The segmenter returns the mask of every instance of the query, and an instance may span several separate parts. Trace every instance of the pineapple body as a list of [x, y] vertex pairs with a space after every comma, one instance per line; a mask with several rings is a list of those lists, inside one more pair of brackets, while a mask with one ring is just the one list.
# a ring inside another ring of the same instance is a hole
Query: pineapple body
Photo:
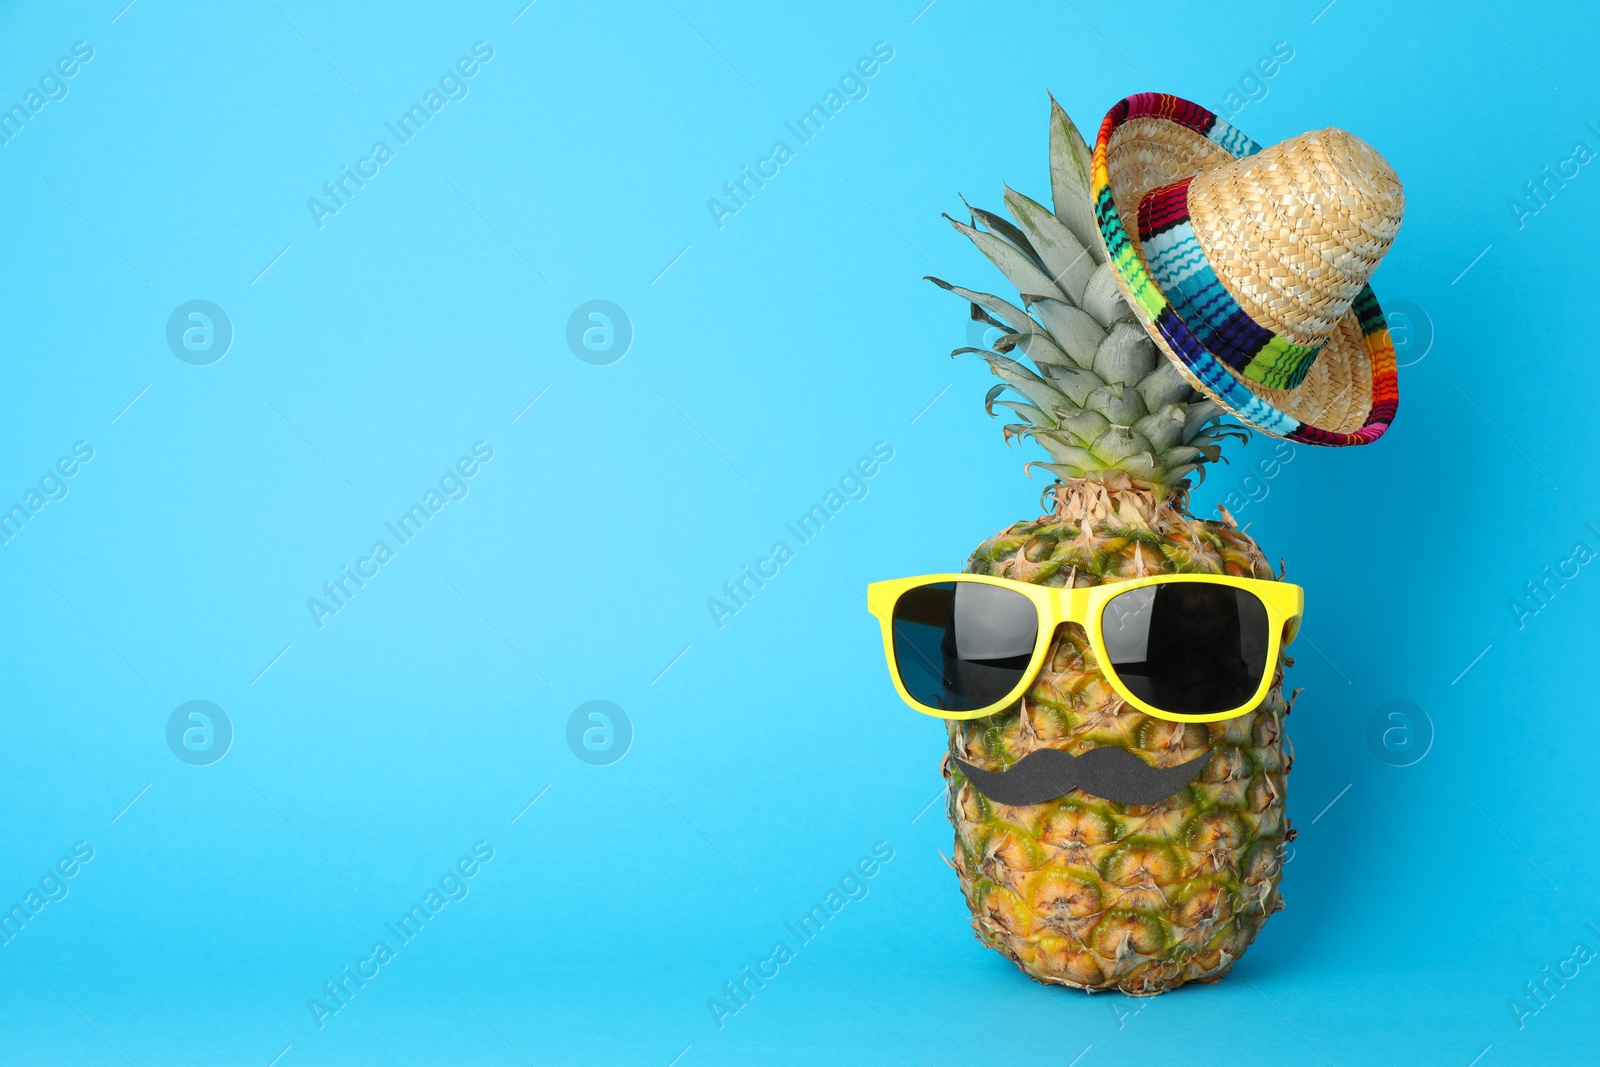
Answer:
[[[1279, 890], [1284, 842], [1292, 837], [1285, 814], [1285, 783], [1292, 757], [1287, 750], [1281, 660], [1270, 693], [1260, 707], [1243, 716], [1215, 723], [1179, 723], [1158, 719], [1126, 706], [1102, 675], [1080, 625], [1058, 629], [1040, 675], [1016, 709], [982, 719], [949, 722], [949, 753], [987, 770], [1004, 770], [1037, 748], [1059, 748], [1075, 756], [1095, 747], [1122, 747], [1154, 766], [1176, 766], [1211, 750], [1211, 762], [1190, 786], [1156, 805], [1125, 806], [1075, 791], [1048, 803], [1019, 807], [997, 804], [974, 789], [948, 755], [944, 761], [956, 869], [978, 939], [1042, 982], [1144, 995], [1223, 976], [1281, 904]], [[1011, 526], [976, 548], [966, 571], [1055, 586], [1085, 586], [1154, 574], [1196, 572], [1274, 578], [1257, 544], [1229, 523], [1198, 520], [1186, 513], [1182, 491], [1161, 502], [1137, 486], [1080, 481], [1059, 486], [1055, 513]]]

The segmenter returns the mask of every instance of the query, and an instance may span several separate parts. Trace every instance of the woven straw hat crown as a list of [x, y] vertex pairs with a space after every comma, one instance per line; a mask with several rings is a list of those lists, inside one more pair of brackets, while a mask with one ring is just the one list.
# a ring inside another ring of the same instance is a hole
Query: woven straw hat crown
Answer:
[[1263, 327], [1299, 345], [1319, 348], [1329, 339], [1366, 284], [1399, 231], [1405, 201], [1400, 180], [1386, 160], [1360, 138], [1336, 127], [1301, 134], [1236, 161], [1200, 171], [1188, 185], [1188, 208], [1194, 234], [1218, 278], [1248, 315]]

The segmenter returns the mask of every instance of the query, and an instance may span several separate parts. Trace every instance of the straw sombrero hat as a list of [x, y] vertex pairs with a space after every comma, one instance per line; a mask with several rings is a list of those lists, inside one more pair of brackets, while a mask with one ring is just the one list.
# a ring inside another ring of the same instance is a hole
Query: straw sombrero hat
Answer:
[[1103, 122], [1093, 156], [1091, 181], [1096, 217], [1119, 283], [1148, 331], [1189, 382], [1252, 428], [1270, 435], [1322, 446], [1367, 444], [1386, 432], [1398, 404], [1395, 355], [1383, 315], [1367, 281], [1399, 229], [1404, 202], [1400, 181], [1382, 156], [1350, 133], [1331, 128], [1303, 134], [1264, 149], [1211, 112], [1172, 95], [1148, 93], [1129, 97], [1114, 106]]

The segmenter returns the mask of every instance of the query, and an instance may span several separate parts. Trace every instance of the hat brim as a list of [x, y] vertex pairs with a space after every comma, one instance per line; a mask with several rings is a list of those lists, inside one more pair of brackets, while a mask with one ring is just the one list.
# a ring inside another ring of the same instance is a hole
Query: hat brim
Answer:
[[1110, 110], [1101, 127], [1093, 155], [1090, 178], [1097, 222], [1119, 286], [1156, 343], [1190, 383], [1246, 425], [1265, 434], [1311, 444], [1341, 446], [1368, 444], [1388, 430], [1398, 405], [1396, 359], [1386, 320], [1369, 286], [1364, 288], [1301, 382], [1292, 389], [1270, 389], [1237, 374], [1205, 348], [1152, 279], [1136, 231], [1124, 227], [1123, 218], [1134, 219], [1144, 194], [1214, 166], [1257, 153], [1262, 147], [1203, 107], [1167, 94], [1146, 93], [1128, 97]]

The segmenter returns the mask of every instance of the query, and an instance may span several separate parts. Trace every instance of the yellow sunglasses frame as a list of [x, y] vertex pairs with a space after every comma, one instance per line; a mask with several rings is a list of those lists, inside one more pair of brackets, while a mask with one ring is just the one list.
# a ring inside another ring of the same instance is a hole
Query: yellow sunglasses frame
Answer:
[[[1139, 588], [1175, 582], [1211, 584], [1250, 591], [1263, 603], [1268, 614], [1268, 670], [1250, 699], [1234, 709], [1200, 715], [1173, 713], [1152, 706], [1132, 693], [1112, 669], [1101, 671], [1124, 702], [1153, 717], [1175, 722], [1198, 723], [1218, 721], [1240, 716], [1258, 707], [1271, 686], [1281, 650], [1296, 639], [1304, 608], [1304, 589], [1286, 582], [1221, 575], [1184, 573], [1154, 576], [1088, 587], [1058, 588], [975, 574], [934, 574], [871, 583], [867, 590], [868, 611], [879, 620], [890, 677], [901, 699], [916, 711], [942, 719], [969, 720], [988, 716], [1013, 706], [1035, 681], [1058, 627], [1065, 622], [1083, 625], [1098, 664], [1109, 663], [1100, 622], [1106, 605], [1116, 596]], [[1038, 634], [1030, 662], [1020, 681], [1006, 697], [982, 709], [954, 712], [931, 708], [917, 701], [905, 688], [896, 665], [893, 631], [893, 610], [900, 597], [912, 588], [944, 582], [966, 582], [1010, 588], [1027, 597], [1038, 610]]]

